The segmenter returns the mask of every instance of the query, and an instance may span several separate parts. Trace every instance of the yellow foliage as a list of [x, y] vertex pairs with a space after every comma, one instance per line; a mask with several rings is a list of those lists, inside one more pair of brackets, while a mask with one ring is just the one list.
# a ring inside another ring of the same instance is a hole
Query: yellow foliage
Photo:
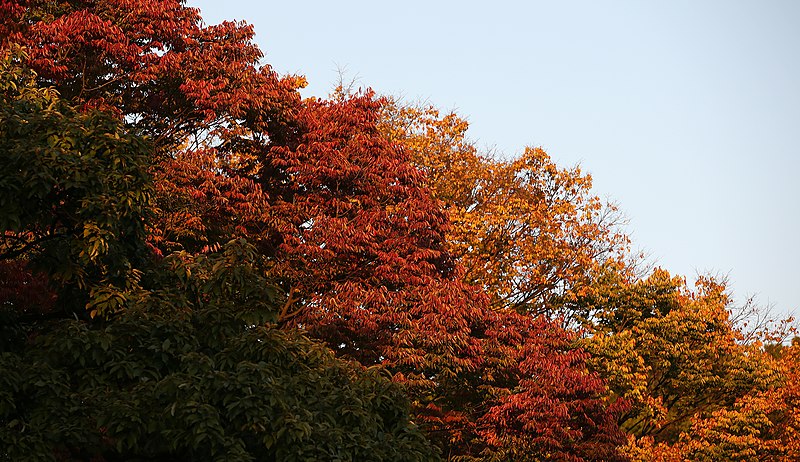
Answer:
[[724, 461], [755, 462], [775, 462], [800, 460], [800, 365], [797, 345], [789, 348], [776, 366], [782, 377], [782, 382], [770, 388], [741, 396], [736, 402], [706, 415], [697, 412], [692, 419], [691, 426], [673, 443], [656, 443], [653, 437], [630, 438], [623, 451], [633, 462], [654, 461], [658, 462], [697, 461], [705, 462]]
[[558, 314], [556, 301], [583, 291], [603, 263], [621, 260], [627, 249], [628, 239], [617, 228], [619, 215], [614, 207], [591, 194], [591, 177], [582, 173], [578, 167], [562, 169], [540, 148], [527, 148], [518, 158], [507, 160], [481, 155], [466, 136], [468, 123], [454, 113], [442, 114], [434, 107], [412, 106], [391, 102], [385, 106], [382, 129], [396, 142], [404, 147], [415, 164], [426, 173], [428, 185], [447, 210], [451, 223], [448, 239], [451, 251], [464, 265], [464, 281], [481, 287], [491, 296], [494, 308], [510, 308], [522, 312]]
[[709, 278], [699, 279], [694, 290], [690, 290], [683, 279], [658, 268], [649, 278], [632, 282], [612, 272], [599, 279], [590, 292], [580, 300], [581, 308], [595, 318], [592, 333], [582, 343], [592, 355], [592, 366], [604, 376], [615, 395], [630, 402], [632, 408], [621, 420], [623, 428], [636, 437], [651, 436], [658, 442], [675, 442], [682, 431], [687, 431], [696, 416], [707, 417], [734, 404], [739, 398], [773, 388], [780, 380], [780, 370], [770, 356], [764, 353], [758, 344], [742, 344], [740, 335], [729, 320], [728, 306], [730, 301], [723, 285]]

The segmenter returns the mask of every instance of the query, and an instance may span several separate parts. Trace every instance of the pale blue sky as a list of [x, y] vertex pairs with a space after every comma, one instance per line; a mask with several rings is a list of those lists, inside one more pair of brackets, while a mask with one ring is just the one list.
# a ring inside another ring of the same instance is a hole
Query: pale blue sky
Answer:
[[542, 146], [563, 167], [578, 163], [594, 177], [595, 193], [617, 201], [631, 221], [628, 229], [636, 246], [646, 250], [660, 266], [691, 278], [698, 272], [711, 271], [728, 274], [737, 298], [757, 293], [762, 303], [773, 303], [782, 313], [800, 309], [800, 180], [800, 1], [752, 1], [502, 1], [301, 1], [193, 0], [188, 4], [200, 7], [207, 24], [238, 18], [253, 24], [266, 61], [279, 72], [304, 74], [310, 82], [304, 96], [326, 96], [338, 79], [338, 68], [379, 92], [426, 100], [444, 109], [455, 109], [471, 123], [469, 134], [480, 146], [492, 147], [511, 157], [527, 146]]

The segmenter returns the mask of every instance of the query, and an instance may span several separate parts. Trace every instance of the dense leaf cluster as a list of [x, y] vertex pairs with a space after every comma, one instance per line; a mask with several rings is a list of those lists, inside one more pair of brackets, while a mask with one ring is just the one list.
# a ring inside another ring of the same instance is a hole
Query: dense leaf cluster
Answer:
[[[96, 295], [90, 312], [113, 311], [119, 306], [108, 292], [109, 286], [130, 287], [136, 283], [135, 265], [140, 264], [145, 234], [145, 217], [148, 211], [152, 191], [148, 169], [151, 163], [150, 148], [142, 139], [127, 132], [119, 120], [105, 113], [93, 110], [81, 112], [72, 107], [51, 88], [40, 88], [35, 85], [33, 72], [15, 62], [27, 56], [20, 53], [5, 53], [0, 64], [0, 155], [3, 165], [0, 175], [0, 226], [5, 231], [0, 240], [0, 259], [8, 261], [24, 256], [36, 267], [43, 268], [50, 277], [64, 285], [86, 289]], [[87, 299], [74, 300], [81, 311]]]
[[232, 241], [218, 256], [191, 258], [177, 254], [164, 260], [161, 269], [150, 274], [162, 278], [155, 287], [129, 300], [126, 311], [109, 323], [89, 324], [74, 320], [55, 321], [20, 348], [0, 354], [0, 448], [0, 460], [214, 460], [237, 461], [264, 460], [286, 461], [323, 460], [357, 461], [382, 460], [433, 460], [436, 456], [419, 431], [410, 424], [405, 395], [378, 369], [366, 370], [335, 358], [330, 350], [314, 343], [296, 331], [282, 331], [265, 322], [276, 313], [278, 292], [256, 274], [244, 257], [253, 256], [246, 244]]

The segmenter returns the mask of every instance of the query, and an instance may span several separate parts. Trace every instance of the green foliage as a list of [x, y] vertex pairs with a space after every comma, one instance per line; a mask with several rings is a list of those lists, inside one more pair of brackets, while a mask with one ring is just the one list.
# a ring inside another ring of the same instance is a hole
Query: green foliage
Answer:
[[269, 285], [253, 263], [253, 248], [240, 241], [230, 242], [219, 254], [195, 257], [179, 253], [166, 258], [160, 270], [147, 275], [156, 286], [129, 299], [124, 312], [107, 324], [60, 321], [36, 334], [25, 348], [0, 354], [0, 442], [0, 460], [151, 460], [298, 461], [302, 460], [375, 461], [425, 461], [438, 459], [419, 431], [410, 422], [405, 394], [377, 368], [368, 369], [335, 358], [331, 351], [309, 340], [298, 331], [282, 331], [263, 321], [273, 316], [279, 302], [276, 288]]
[[699, 278], [695, 290], [690, 290], [683, 279], [658, 268], [646, 279], [630, 282], [612, 272], [599, 279], [588, 295], [579, 300], [582, 311], [594, 315], [594, 324], [589, 326], [591, 333], [581, 344], [594, 356], [590, 363], [606, 379], [610, 389], [618, 396], [631, 401], [631, 410], [619, 419], [623, 429], [634, 436], [653, 436], [657, 442], [675, 442], [682, 432], [689, 430], [693, 416], [705, 416], [732, 404], [740, 397], [774, 387], [779, 377], [774, 362], [755, 345], [742, 344], [740, 334], [732, 326], [727, 308], [730, 302], [725, 285], [708, 278]]
[[0, 262], [23, 258], [43, 269], [78, 301], [87, 302], [92, 314], [111, 314], [124, 303], [125, 293], [136, 288], [140, 274], [135, 269], [144, 254], [144, 217], [148, 214], [151, 192], [150, 178], [147, 172], [150, 164], [150, 150], [145, 140], [125, 132], [121, 120], [108, 114], [92, 110], [80, 111], [63, 101], [55, 90], [36, 87], [35, 74], [19, 63], [25, 54], [18, 50], [6, 52], [0, 59], [0, 206]]

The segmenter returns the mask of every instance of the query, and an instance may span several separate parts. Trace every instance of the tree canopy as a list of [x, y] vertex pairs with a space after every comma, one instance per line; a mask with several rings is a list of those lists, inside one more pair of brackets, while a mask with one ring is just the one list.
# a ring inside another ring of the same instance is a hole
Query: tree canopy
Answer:
[[578, 167], [562, 168], [543, 150], [532, 146], [512, 160], [484, 153], [468, 140], [464, 118], [364, 91], [301, 99], [302, 76], [279, 76], [262, 58], [249, 25], [239, 21], [207, 26], [197, 11], [176, 0], [0, 1], [0, 447], [0, 460], [276, 460], [475, 461], [778, 460], [797, 456], [797, 347], [764, 343], [735, 324], [728, 287], [713, 278], [702, 278], [693, 286], [661, 269], [641, 277], [635, 270], [617, 209], [591, 193], [591, 177]]
[[276, 318], [280, 292], [258, 272], [253, 247], [234, 240], [217, 253], [195, 256], [184, 253], [169, 256], [148, 274], [149, 287], [126, 300], [125, 310], [111, 322], [91, 324], [75, 320], [52, 322], [21, 346], [1, 354], [0, 435], [0, 460], [215, 460], [238, 461], [265, 460], [375, 460], [437, 460], [437, 454], [410, 420], [406, 395], [379, 369], [366, 369], [334, 357], [333, 353], [295, 330], [283, 331], [266, 321]]

